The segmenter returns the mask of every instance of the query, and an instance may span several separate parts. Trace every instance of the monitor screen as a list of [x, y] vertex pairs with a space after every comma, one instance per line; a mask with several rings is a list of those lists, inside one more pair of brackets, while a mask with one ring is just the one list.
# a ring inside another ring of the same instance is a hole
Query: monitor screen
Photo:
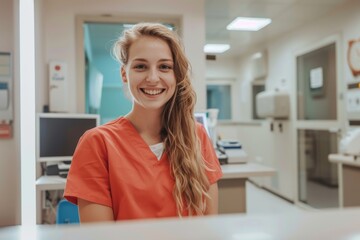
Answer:
[[87, 130], [97, 126], [99, 122], [99, 116], [92, 114], [53, 114], [40, 114], [38, 118], [38, 153], [39, 161], [45, 161], [53, 160], [55, 161], [70, 160], [73, 154], [79, 139]]
[[207, 122], [207, 118], [206, 113], [195, 113], [195, 117], [196, 121], [202, 124], [206, 130], [209, 135], [209, 131]]

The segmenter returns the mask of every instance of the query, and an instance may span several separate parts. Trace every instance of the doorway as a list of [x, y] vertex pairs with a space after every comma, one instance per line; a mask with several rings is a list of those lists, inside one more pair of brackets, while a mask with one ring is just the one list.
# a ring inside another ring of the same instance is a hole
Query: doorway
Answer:
[[112, 55], [112, 48], [117, 39], [130, 24], [124, 23], [99, 23], [87, 22], [83, 24], [84, 34], [85, 75], [85, 113], [100, 114], [101, 124], [103, 124], [126, 114], [131, 110], [131, 99], [125, 95], [125, 91], [120, 74], [120, 66], [119, 64]]
[[298, 202], [314, 208], [334, 208], [339, 207], [338, 164], [329, 163], [328, 156], [329, 154], [338, 152], [338, 143], [341, 132], [344, 128], [342, 100], [339, 93], [341, 88], [341, 83], [339, 75], [340, 69], [339, 58], [340, 54], [339, 49], [339, 38], [335, 36], [321, 42], [321, 44], [309, 48], [296, 55], [296, 110], [297, 162]]

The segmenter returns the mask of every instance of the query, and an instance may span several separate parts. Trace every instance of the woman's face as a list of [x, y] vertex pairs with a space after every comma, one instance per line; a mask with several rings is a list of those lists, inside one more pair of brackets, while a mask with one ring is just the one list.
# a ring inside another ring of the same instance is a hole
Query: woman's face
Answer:
[[176, 86], [176, 80], [173, 67], [175, 66], [170, 48], [164, 40], [154, 37], [144, 36], [135, 41], [130, 47], [129, 52], [129, 57], [127, 65], [122, 67], [121, 72], [123, 81], [127, 83], [131, 94], [134, 100], [134, 104], [146, 109], [162, 110], [164, 106], [174, 94]]

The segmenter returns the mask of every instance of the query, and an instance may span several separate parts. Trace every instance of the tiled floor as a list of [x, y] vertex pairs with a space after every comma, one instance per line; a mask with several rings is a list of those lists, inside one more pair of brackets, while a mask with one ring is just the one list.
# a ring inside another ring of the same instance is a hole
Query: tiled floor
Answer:
[[339, 205], [339, 199], [338, 194], [339, 196], [338, 188], [334, 188], [323, 185], [316, 182], [311, 181], [307, 181], [307, 204], [313, 207], [318, 209], [337, 208]]
[[260, 188], [248, 181], [246, 186], [247, 190], [247, 214], [252, 215], [256, 214], [257, 215], [262, 214], [260, 215], [283, 214], [296, 214], [302, 211], [306, 211], [295, 205], [261, 188]]

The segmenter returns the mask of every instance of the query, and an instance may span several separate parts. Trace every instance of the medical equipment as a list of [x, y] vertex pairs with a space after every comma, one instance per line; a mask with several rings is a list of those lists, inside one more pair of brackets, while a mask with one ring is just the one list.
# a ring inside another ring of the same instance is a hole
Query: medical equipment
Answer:
[[67, 84], [68, 80], [67, 69], [67, 63], [59, 61], [53, 61], [49, 63], [49, 107], [51, 112], [68, 112], [68, 93]]
[[227, 157], [227, 163], [231, 164], [236, 163], [245, 163], [248, 161], [248, 157], [247, 153], [243, 150], [241, 145], [239, 141], [230, 139], [228, 140], [221, 140], [217, 141], [217, 144], [218, 148], [224, 149], [224, 151]]
[[349, 130], [347, 134], [344, 136], [340, 142], [340, 144], [339, 148], [340, 152], [346, 155], [349, 155], [360, 156], [360, 130], [358, 127], [357, 129]]

